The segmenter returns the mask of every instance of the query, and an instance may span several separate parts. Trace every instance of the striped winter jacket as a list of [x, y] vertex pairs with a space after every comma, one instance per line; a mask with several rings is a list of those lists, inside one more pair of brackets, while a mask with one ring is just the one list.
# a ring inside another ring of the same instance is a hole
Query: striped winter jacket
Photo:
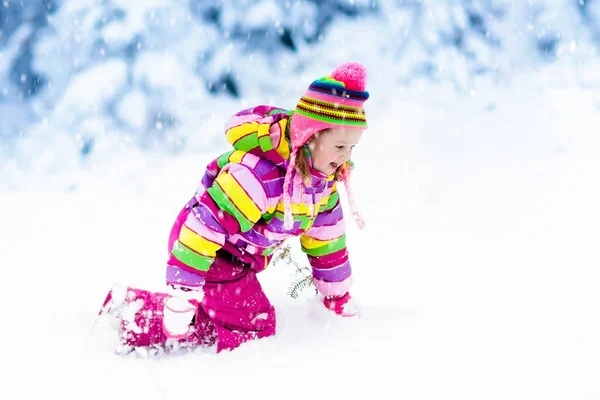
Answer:
[[224, 249], [260, 271], [266, 268], [276, 247], [291, 236], [300, 236], [301, 248], [307, 255], [312, 268], [315, 281], [322, 284], [344, 287], [349, 286], [351, 271], [347, 250], [343, 216], [334, 176], [326, 176], [312, 169], [312, 186], [306, 186], [297, 172], [292, 175], [292, 190], [291, 203], [294, 225], [289, 231], [284, 228], [283, 184], [290, 152], [288, 125], [293, 112], [269, 106], [259, 106], [239, 112], [231, 118], [226, 125], [226, 137], [235, 149], [220, 156], [209, 164], [194, 197], [188, 206], [191, 210], [171, 251], [181, 268], [202, 275], [208, 271], [219, 250]]

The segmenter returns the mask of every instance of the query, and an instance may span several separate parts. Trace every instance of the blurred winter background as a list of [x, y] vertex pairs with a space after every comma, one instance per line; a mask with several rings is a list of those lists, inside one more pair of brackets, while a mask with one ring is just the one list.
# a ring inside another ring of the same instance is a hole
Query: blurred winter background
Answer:
[[[3, 268], [2, 321], [3, 362], [11, 371], [0, 389], [2, 398], [182, 399], [201, 392], [208, 395], [260, 393], [261, 398], [305, 398], [311, 390], [324, 398], [495, 399], [600, 399], [600, 230], [600, 134], [600, 0], [0, 0], [0, 264]], [[259, 277], [278, 313], [278, 335], [216, 357], [174, 357], [159, 363], [119, 358], [108, 348], [96, 349], [89, 340], [99, 306], [112, 282], [162, 291], [167, 236], [175, 215], [193, 193], [207, 163], [227, 148], [222, 131], [227, 118], [242, 108], [265, 103], [292, 109], [309, 83], [345, 61], [360, 61], [368, 67], [370, 100], [365, 104], [370, 126], [356, 150], [355, 193], [368, 227], [362, 232], [348, 224], [348, 240], [355, 280], [352, 293], [362, 311], [358, 321], [320, 320], [309, 312], [310, 289], [296, 300], [286, 294], [294, 276], [290, 268], [270, 268]]]
[[139, 0], [1, 0], [0, 13], [0, 185], [14, 189], [31, 183], [34, 177], [47, 181], [50, 176], [93, 166], [98, 169], [117, 160], [124, 153], [134, 151], [175, 155], [220, 143], [223, 120], [240, 107], [266, 102], [292, 108], [306, 84], [329, 71], [340, 62], [351, 60], [365, 62], [371, 73], [372, 109], [387, 105], [401, 94], [402, 87], [436, 84], [429, 97], [443, 107], [436, 93], [441, 88], [472, 95], [488, 85], [518, 85], [517, 77], [535, 70], [541, 86], [573, 82], [580, 86], [597, 87], [597, 47], [600, 42], [600, 0], [395, 0], [254, 0]]

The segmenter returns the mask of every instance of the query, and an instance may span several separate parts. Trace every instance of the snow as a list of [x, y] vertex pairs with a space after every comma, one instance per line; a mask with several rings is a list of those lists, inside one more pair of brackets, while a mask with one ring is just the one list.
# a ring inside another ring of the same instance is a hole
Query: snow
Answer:
[[[540, 76], [521, 76], [513, 87], [486, 87], [472, 94], [454, 95], [438, 86], [397, 87], [393, 93], [374, 78], [368, 129], [354, 155], [357, 166], [354, 183], [358, 204], [368, 226], [361, 232], [348, 223], [348, 244], [354, 268], [353, 296], [361, 313], [358, 319], [338, 319], [322, 308], [306, 289], [297, 300], [286, 295], [294, 270], [282, 262], [258, 275], [278, 314], [277, 336], [247, 343], [235, 351], [216, 354], [204, 351], [159, 357], [116, 355], [111, 331], [92, 332], [96, 315], [113, 282], [162, 291], [167, 236], [174, 216], [190, 195], [214, 151], [184, 153], [177, 156], [128, 152], [101, 167], [85, 167], [47, 182], [4, 191], [0, 197], [1, 229], [0, 262], [4, 267], [3, 318], [11, 328], [2, 330], [3, 360], [10, 372], [1, 389], [3, 397], [23, 398], [172, 399], [212, 395], [303, 398], [311, 393], [323, 398], [356, 397], [426, 399], [452, 398], [471, 399], [583, 399], [599, 397], [600, 355], [599, 285], [600, 193], [597, 185], [600, 169], [596, 150], [600, 144], [597, 92], [572, 85], [539, 85]], [[54, 190], [70, 180], [77, 190]]]
[[134, 128], [142, 128], [146, 119], [148, 105], [147, 104], [146, 98], [141, 90], [132, 90], [124, 96], [117, 106], [117, 115], [130, 126]]
[[[230, 41], [223, 47], [221, 27], [190, 21], [191, 2], [81, 0], [62, 3], [34, 47], [32, 63], [52, 83], [25, 108], [13, 100], [2, 103], [2, 126], [28, 129], [16, 138], [0, 135], [0, 176], [0, 257], [4, 288], [0, 293], [4, 373], [0, 397], [22, 399], [174, 399], [216, 396], [270, 399], [294, 398], [511, 399], [600, 399], [600, 251], [600, 162], [598, 158], [600, 115], [600, 78], [595, 45], [566, 2], [495, 0], [481, 10], [505, 9], [507, 21], [485, 14], [486, 38], [470, 29], [466, 10], [475, 4], [455, 2], [379, 2], [383, 17], [362, 19], [358, 31], [354, 19], [338, 16], [314, 46], [296, 38], [296, 58], [283, 51], [244, 53], [245, 43]], [[168, 235], [175, 216], [192, 195], [207, 163], [229, 148], [221, 132], [228, 117], [242, 108], [261, 103], [292, 107], [310, 82], [345, 61], [363, 61], [369, 72], [367, 112], [370, 127], [354, 151], [353, 191], [367, 228], [359, 232], [347, 216], [348, 243], [354, 274], [351, 292], [360, 316], [342, 320], [328, 311], [305, 289], [296, 300], [287, 293], [306, 261], [291, 240], [298, 265], [280, 262], [258, 276], [277, 313], [277, 335], [250, 342], [231, 352], [198, 351], [158, 357], [143, 352], [120, 356], [111, 327], [95, 325], [97, 313], [113, 283], [163, 291]], [[302, 37], [317, 36], [319, 2], [222, 2], [223, 27], [253, 29], [279, 21]], [[3, 99], [19, 91], [4, 78], [33, 28], [23, 23], [0, 52]], [[238, 99], [208, 93], [224, 72], [232, 73], [241, 94]], [[559, 35], [554, 63], [541, 63], [535, 39]], [[464, 36], [461, 48], [444, 43], [455, 29]], [[137, 56], [110, 55], [136, 41]], [[600, 18], [597, 2], [587, 4], [591, 20]], [[418, 69], [426, 62], [436, 71], [428, 74]], [[99, 42], [105, 41], [108, 54], [98, 55]], [[105, 18], [121, 8], [122, 18]], [[489, 44], [501, 37], [501, 50]], [[367, 0], [348, 3], [368, 7]], [[170, 128], [168, 114], [178, 122]]]
[[123, 21], [113, 21], [106, 25], [102, 30], [103, 34], [102, 36], [109, 45], [125, 45], [133, 40], [137, 35], [141, 35], [146, 28], [146, 19], [149, 15], [152, 20], [156, 17], [156, 13], [168, 8], [168, 2], [163, 0], [146, 0], [142, 2], [132, 2], [124, 0], [114, 0], [113, 2], [115, 9], [127, 10]]
[[57, 118], [80, 118], [84, 115], [88, 115], [98, 111], [98, 106], [114, 96], [126, 82], [127, 76], [127, 66], [125, 62], [121, 60], [110, 60], [91, 68], [86, 72], [78, 75], [62, 96], [57, 102], [55, 111]]

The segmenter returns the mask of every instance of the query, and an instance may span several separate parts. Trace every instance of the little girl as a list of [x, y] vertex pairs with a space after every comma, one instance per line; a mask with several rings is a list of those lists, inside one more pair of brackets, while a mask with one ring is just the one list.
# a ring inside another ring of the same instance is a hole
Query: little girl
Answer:
[[367, 72], [360, 63], [346, 63], [337, 67], [331, 74], [313, 82], [292, 111], [263, 105], [242, 111], [232, 117], [226, 126], [225, 137], [234, 148], [210, 163], [196, 192], [179, 213], [170, 233], [166, 273], [167, 293], [161, 294], [138, 291], [128, 292], [127, 301], [143, 300], [134, 317], [122, 321], [122, 338], [128, 345], [138, 347], [160, 344], [170, 340], [198, 345], [217, 344], [217, 351], [235, 348], [247, 340], [273, 335], [275, 331], [275, 312], [255, 276], [267, 267], [275, 249], [287, 238], [297, 235], [312, 267], [314, 282], [325, 307], [338, 315], [348, 317], [357, 314], [349, 293], [351, 275], [342, 210], [337, 189], [337, 182], [345, 183], [353, 218], [360, 229], [364, 223], [355, 209], [349, 184], [349, 175], [353, 165], [349, 158], [367, 125], [363, 105], [370, 95], [365, 91]]

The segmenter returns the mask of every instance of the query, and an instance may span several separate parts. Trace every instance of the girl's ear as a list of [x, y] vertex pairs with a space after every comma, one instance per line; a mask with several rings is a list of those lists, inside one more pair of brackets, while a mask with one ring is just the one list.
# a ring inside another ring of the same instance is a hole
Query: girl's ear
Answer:
[[312, 136], [306, 141], [305, 146], [312, 152], [315, 148], [315, 147], [317, 144], [317, 138], [316, 140], [315, 136]]

